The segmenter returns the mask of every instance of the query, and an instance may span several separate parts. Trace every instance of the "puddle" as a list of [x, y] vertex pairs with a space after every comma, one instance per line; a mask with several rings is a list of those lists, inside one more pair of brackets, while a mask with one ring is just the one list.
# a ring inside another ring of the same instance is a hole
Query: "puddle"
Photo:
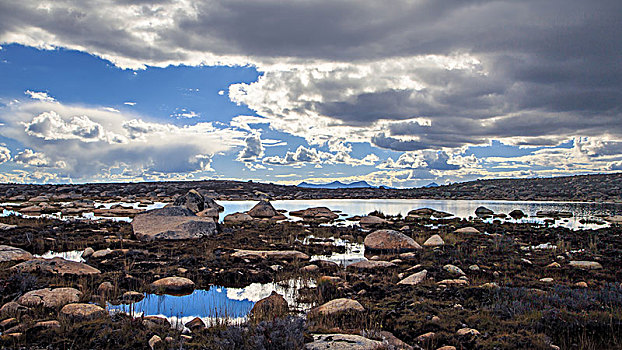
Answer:
[[33, 255], [34, 257], [47, 259], [51, 259], [57, 257], [59, 257], [69, 261], [80, 262], [85, 262], [85, 260], [81, 257], [83, 252], [83, 251], [74, 250], [74, 251], [59, 252], [49, 251], [41, 255]]
[[314, 287], [316, 282], [294, 279], [277, 283], [254, 283], [244, 288], [229, 288], [218, 286], [213, 286], [206, 290], [196, 290], [191, 294], [183, 296], [146, 294], [144, 299], [136, 303], [116, 305], [108, 304], [107, 307], [110, 312], [125, 312], [135, 317], [146, 316], [159, 316], [167, 318], [172, 325], [179, 329], [183, 329], [185, 323], [197, 317], [201, 318], [206, 325], [214, 325], [223, 323], [232, 324], [238, 324], [244, 322], [256, 302], [268, 296], [274, 291], [282, 295], [286, 299], [292, 310], [302, 312], [310, 309], [311, 305], [297, 302], [298, 290], [303, 287]]

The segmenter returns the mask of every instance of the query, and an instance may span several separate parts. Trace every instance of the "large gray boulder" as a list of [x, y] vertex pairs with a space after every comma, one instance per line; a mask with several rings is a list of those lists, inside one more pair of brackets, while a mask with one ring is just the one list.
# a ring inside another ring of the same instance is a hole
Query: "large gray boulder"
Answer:
[[160, 209], [152, 210], [138, 215], [133, 219], [132, 224], [133, 231], [137, 238], [144, 241], [159, 240], [195, 239], [213, 235], [217, 233], [218, 229], [216, 222], [211, 217], [201, 217], [197, 216], [190, 209], [178, 206], [173, 206]]
[[218, 212], [222, 212], [225, 208], [219, 205], [212, 199], [204, 196], [200, 194], [197, 190], [192, 189], [176, 199], [173, 205], [187, 208], [196, 213], [202, 212], [209, 209], [214, 209]]
[[37, 307], [42, 306], [48, 308], [59, 308], [70, 303], [77, 303], [82, 295], [80, 291], [74, 288], [43, 288], [45, 289], [34, 290], [26, 293], [20, 297], [17, 301], [19, 304], [27, 307]]
[[313, 337], [314, 341], [305, 345], [305, 349], [310, 350], [371, 350], [384, 348], [383, 343], [379, 341], [369, 339], [359, 335], [345, 334], [314, 334]]

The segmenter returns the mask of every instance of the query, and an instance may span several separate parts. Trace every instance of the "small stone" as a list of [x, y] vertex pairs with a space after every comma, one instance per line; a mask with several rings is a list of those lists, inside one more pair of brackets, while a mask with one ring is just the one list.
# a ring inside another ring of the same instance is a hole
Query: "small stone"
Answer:
[[433, 332], [428, 332], [421, 335], [416, 338], [417, 341], [422, 343], [431, 340], [435, 335], [435, 333]]
[[468, 268], [469, 270], [474, 271], [480, 271], [480, 267], [478, 265], [474, 264], [475, 265], [470, 265]]
[[415, 273], [404, 279], [398, 282], [398, 284], [405, 285], [416, 285], [424, 281], [427, 275], [427, 270], [422, 270], [421, 272]]
[[178, 277], [168, 277], [157, 280], [151, 283], [151, 288], [158, 293], [188, 293], [193, 291], [195, 287], [195, 283], [189, 279], [182, 277]]
[[480, 335], [480, 332], [474, 329], [470, 328], [464, 328], [460, 329], [455, 333], [459, 336], [465, 336], [467, 335], [472, 336], [476, 336]]
[[448, 272], [455, 275], [465, 275], [465, 273], [458, 267], [454, 265], [448, 264], [444, 266], [443, 269]]
[[313, 264], [309, 265], [308, 265], [301, 268], [301, 272], [312, 273], [319, 271], [319, 267], [317, 265]]
[[464, 280], [458, 279], [446, 279], [438, 282], [437, 284], [442, 285], [453, 285], [464, 286], [469, 284], [469, 282]]
[[149, 347], [153, 350], [160, 344], [162, 343], [162, 339], [157, 335], [153, 335], [148, 342]]
[[591, 261], [569, 261], [569, 266], [578, 268], [590, 270], [591, 269], [601, 269], [603, 268], [601, 264], [597, 262]]
[[454, 231], [454, 233], [458, 233], [473, 234], [477, 234], [481, 233], [480, 231], [473, 227], [464, 227]]
[[433, 323], [437, 323], [436, 324], [440, 322], [441, 320], [441, 318], [435, 315], [435, 316], [432, 317], [430, 321]]
[[364, 307], [357, 301], [351, 299], [343, 298], [339, 298], [330, 301], [313, 309], [311, 313], [316, 313], [322, 315], [331, 315], [340, 313], [345, 312], [361, 312], [365, 311]]
[[437, 233], [426, 240], [423, 244], [423, 246], [430, 247], [434, 247], [443, 246], [445, 243], [441, 237]]
[[530, 265], [530, 266], [534, 264], [529, 260], [528, 259], [522, 258], [521, 261], [523, 264]]
[[444, 346], [442, 347], [436, 349], [438, 350], [456, 350], [456, 347], [452, 346]]
[[561, 265], [557, 262], [554, 262], [550, 263], [550, 264], [545, 267], [547, 268], [561, 268]]
[[195, 318], [185, 324], [185, 328], [186, 327], [192, 331], [197, 331], [205, 328], [206, 326], [202, 319], [198, 317], [195, 317]]
[[129, 303], [137, 302], [143, 299], [144, 299], [144, 294], [136, 291], [128, 291], [124, 293], [123, 292], [122, 299], [125, 302], [131, 302]]
[[555, 280], [552, 278], [542, 278], [538, 281], [542, 282], [547, 283], [551, 283]]
[[110, 282], [106, 281], [100, 284], [98, 288], [98, 294], [103, 295], [107, 295], [111, 294], [114, 290], [114, 286]]
[[87, 247], [83, 252], [81, 256], [84, 259], [86, 259], [93, 255], [94, 251], [94, 249], [90, 247]]
[[8, 318], [0, 322], [0, 328], [4, 330], [4, 329], [8, 329], [17, 325], [18, 323], [17, 319], [13, 317], [9, 318]]
[[582, 288], [587, 288], [588, 286], [589, 285], [585, 282], [584, 281], [580, 281], [580, 282], [575, 283], [575, 287]]

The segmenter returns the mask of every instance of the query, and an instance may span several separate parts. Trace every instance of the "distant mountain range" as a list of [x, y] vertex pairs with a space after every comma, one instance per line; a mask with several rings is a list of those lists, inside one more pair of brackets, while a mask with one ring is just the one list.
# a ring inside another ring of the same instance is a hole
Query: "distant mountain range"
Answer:
[[432, 182], [428, 184], [422, 187], [427, 188], [439, 187], [439, 184], [435, 183], [436, 182]]
[[334, 182], [323, 184], [313, 184], [305, 182], [301, 182], [301, 183], [297, 185], [298, 187], [309, 188], [336, 189], [345, 188], [377, 188], [369, 184], [365, 181], [359, 181], [346, 184], [339, 181], [334, 181]]

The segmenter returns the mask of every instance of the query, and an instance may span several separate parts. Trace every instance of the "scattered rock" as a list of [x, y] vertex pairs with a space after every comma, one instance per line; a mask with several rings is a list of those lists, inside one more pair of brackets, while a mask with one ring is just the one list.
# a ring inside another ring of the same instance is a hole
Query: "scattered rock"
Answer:
[[542, 278], [538, 281], [545, 283], [551, 283], [555, 280], [554, 279], [549, 277], [550, 278]]
[[423, 244], [423, 246], [430, 247], [434, 247], [443, 246], [445, 243], [441, 237], [437, 233], [426, 240]]
[[48, 308], [59, 308], [70, 303], [77, 303], [82, 295], [82, 294], [79, 290], [72, 288], [57, 288], [53, 289], [49, 288], [45, 288], [28, 292], [21, 296], [17, 301], [20, 304], [27, 307], [37, 307], [42, 306]]
[[240, 223], [253, 221], [253, 217], [245, 213], [235, 213], [227, 215], [226, 215], [223, 220], [226, 223]]
[[282, 259], [291, 260], [295, 259], [304, 260], [308, 260], [309, 256], [301, 252], [293, 250], [287, 251], [265, 251], [243, 250], [238, 250], [232, 254], [231, 253], [231, 257], [236, 258], [245, 259], [243, 258], [252, 259], [273, 259], [278, 260]]
[[344, 298], [338, 298], [340, 299], [335, 299], [328, 302], [313, 309], [309, 314], [330, 315], [338, 314], [345, 312], [361, 312], [365, 311], [364, 307], [357, 301], [355, 300]]
[[292, 216], [300, 217], [307, 220], [331, 221], [339, 218], [339, 215], [335, 213], [326, 207], [315, 207], [313, 208], [309, 208], [304, 210], [292, 211], [289, 214]]
[[526, 215], [522, 210], [514, 209], [516, 210], [512, 210], [509, 214], [509, 216], [516, 220], [520, 219], [527, 216]]
[[477, 234], [481, 233], [480, 231], [473, 227], [462, 227], [464, 228], [460, 228], [454, 231], [454, 233], [458, 233], [473, 234]]
[[42, 321], [36, 322], [32, 328], [33, 329], [60, 329], [61, 325], [59, 321], [55, 320], [49, 320], [47, 321]]
[[482, 206], [479, 206], [475, 211], [476, 216], [480, 217], [483, 216], [490, 216], [494, 214], [494, 211]]
[[88, 304], [77, 303], [73, 304], [68, 304], [63, 307], [60, 311], [60, 316], [69, 320], [76, 322], [80, 322], [92, 320], [105, 317], [108, 315], [105, 309], [93, 304]]
[[38, 258], [23, 262], [11, 268], [15, 271], [22, 273], [49, 273], [55, 275], [74, 275], [79, 276], [100, 274], [101, 271], [89, 265], [83, 263], [70, 261], [58, 257], [51, 259], [42, 259]]
[[313, 337], [314, 341], [305, 345], [306, 350], [373, 350], [382, 348], [383, 344], [379, 341], [369, 339], [358, 335], [346, 334], [314, 334]]
[[387, 268], [396, 267], [396, 264], [395, 264], [391, 262], [383, 261], [378, 261], [365, 260], [355, 263], [354, 263], [348, 266], [349, 269], [355, 269], [368, 270], [383, 269]]
[[111, 282], [106, 281], [104, 282], [103, 282], [99, 285], [97, 290], [99, 295], [109, 295], [114, 291], [114, 287]]
[[286, 315], [289, 311], [289, 307], [287, 302], [284, 297], [274, 291], [271, 294], [271, 295], [258, 301], [253, 307], [251, 311], [252, 317], [257, 320], [272, 320], [278, 317], [282, 317]]
[[469, 284], [470, 283], [466, 280], [460, 279], [446, 279], [438, 282], [437, 284], [442, 285], [446, 285], [444, 286], [450, 285], [465, 286]]
[[123, 292], [122, 298], [123, 302], [130, 303], [138, 302], [144, 299], [144, 294], [136, 291], [128, 291], [124, 293]]
[[362, 227], [366, 227], [383, 224], [387, 222], [386, 220], [376, 216], [363, 216], [365, 217], [361, 217], [359, 222]]
[[9, 262], [20, 262], [29, 260], [33, 259], [32, 254], [20, 248], [10, 246], [6, 245], [0, 245], [0, 263]]
[[588, 286], [589, 285], [585, 282], [584, 281], [580, 281], [580, 282], [575, 283], [575, 287], [582, 288], [587, 288]]
[[93, 255], [94, 251], [94, 249], [90, 247], [87, 247], [83, 252], [81, 256], [84, 259], [86, 259]]
[[423, 343], [429, 341], [433, 338], [434, 338], [435, 334], [434, 332], [428, 332], [418, 336], [416, 339], [417, 341]]
[[215, 235], [218, 230], [217, 225], [212, 218], [196, 216], [191, 210], [182, 207], [172, 206], [166, 208], [151, 210], [138, 215], [133, 219], [132, 224], [133, 231], [137, 238], [144, 241], [162, 240], [195, 239]]
[[397, 283], [403, 285], [416, 285], [424, 281], [427, 275], [427, 270], [423, 270], [421, 271], [413, 274]]
[[263, 200], [258, 203], [250, 210], [249, 210], [247, 214], [254, 218], [271, 218], [280, 214], [275, 210], [275, 209], [270, 202], [266, 200]]
[[480, 332], [475, 329], [469, 328], [461, 328], [455, 333], [459, 336], [476, 336], [480, 335]]
[[448, 264], [444, 266], [443, 269], [448, 272], [455, 275], [465, 275], [464, 271], [455, 265]]
[[548, 268], [561, 268], [561, 265], [557, 262], [553, 262], [549, 264], [545, 267]]
[[192, 331], [197, 331], [206, 328], [206, 326], [202, 319], [198, 317], [195, 317], [190, 321], [185, 324], [185, 327], [191, 330]]
[[597, 262], [593, 261], [569, 261], [569, 266], [578, 268], [583, 269], [591, 270], [592, 269], [601, 269], [603, 268], [601, 264]]
[[413, 251], [422, 249], [422, 247], [413, 239], [400, 232], [392, 230], [378, 230], [366, 236], [364, 243], [365, 248], [371, 251], [379, 251], [402, 252]]
[[151, 287], [156, 293], [167, 294], [177, 294], [188, 293], [192, 292], [195, 288], [195, 283], [188, 278], [180, 277], [167, 277], [155, 281], [151, 283]]
[[149, 339], [148, 343], [149, 347], [153, 350], [159, 345], [162, 344], [162, 339], [158, 335], [154, 335]]

